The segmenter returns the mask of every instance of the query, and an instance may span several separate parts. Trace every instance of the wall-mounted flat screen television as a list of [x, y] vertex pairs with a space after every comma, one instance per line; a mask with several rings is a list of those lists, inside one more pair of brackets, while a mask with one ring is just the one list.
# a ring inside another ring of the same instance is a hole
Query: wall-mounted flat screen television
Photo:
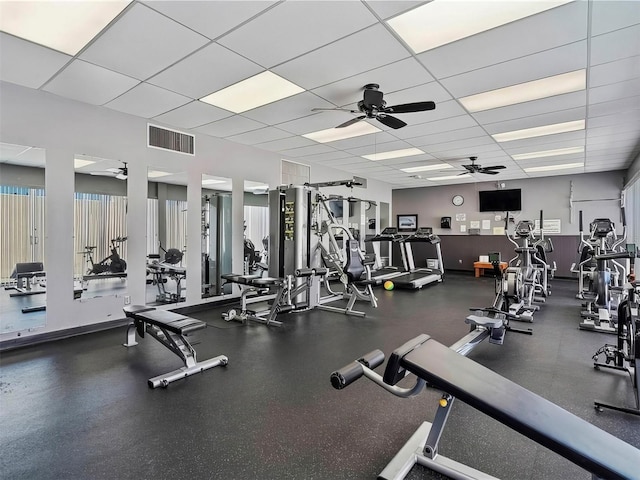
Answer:
[[397, 227], [399, 233], [412, 233], [417, 230], [418, 220], [418, 214], [397, 214]]
[[505, 190], [479, 191], [479, 212], [485, 212], [519, 211], [522, 209], [521, 200], [521, 189], [507, 189]]

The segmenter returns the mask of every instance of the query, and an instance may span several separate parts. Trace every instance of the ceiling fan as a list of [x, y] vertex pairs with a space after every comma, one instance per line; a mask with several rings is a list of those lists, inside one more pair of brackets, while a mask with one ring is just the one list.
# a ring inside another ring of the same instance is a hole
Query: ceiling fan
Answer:
[[393, 116], [389, 115], [390, 113], [399, 114], [433, 110], [437, 107], [433, 101], [427, 101], [410, 103], [391, 106], [387, 106], [383, 98], [384, 94], [379, 89], [379, 85], [372, 83], [364, 86], [364, 90], [363, 99], [357, 103], [358, 110], [347, 109], [343, 108], [315, 108], [311, 111], [336, 110], [363, 114], [339, 125], [334, 128], [344, 128], [356, 123], [367, 118], [376, 119], [385, 125], [394, 129], [398, 129], [407, 125], [405, 122]]
[[124, 166], [117, 168], [108, 168], [103, 171], [90, 172], [91, 175], [106, 176], [114, 177], [121, 180], [126, 180], [128, 176], [128, 171], [127, 162], [122, 162]]
[[471, 164], [467, 165], [461, 165], [467, 170], [458, 175], [463, 175], [477, 173], [493, 175], [496, 175], [500, 172], [496, 171], [507, 168], [503, 165], [496, 165], [487, 167], [483, 167], [475, 163], [478, 157], [476, 156], [469, 157]]

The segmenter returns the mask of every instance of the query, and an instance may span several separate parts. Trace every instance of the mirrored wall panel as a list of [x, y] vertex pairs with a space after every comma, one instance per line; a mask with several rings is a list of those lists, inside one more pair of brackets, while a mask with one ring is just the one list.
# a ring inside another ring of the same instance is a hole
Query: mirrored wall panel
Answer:
[[74, 298], [80, 300], [106, 296], [125, 295], [127, 290], [127, 237], [126, 226], [127, 204], [127, 184], [128, 170], [126, 162], [81, 154], [76, 154], [74, 159], [75, 177], [74, 212]]
[[0, 143], [0, 217], [2, 221], [0, 228], [0, 280], [2, 287], [0, 294], [0, 333], [7, 333], [34, 330], [45, 326], [46, 321], [46, 261], [44, 257], [45, 195], [45, 150], [33, 147]]
[[201, 224], [202, 298], [208, 298], [231, 292], [231, 285], [225, 285], [221, 275], [232, 272], [232, 233], [231, 226], [232, 210], [232, 184], [231, 179], [204, 174], [202, 178], [201, 203]]
[[269, 186], [261, 182], [251, 181], [244, 181], [244, 260], [243, 264], [244, 274], [266, 275], [268, 267], [269, 213], [268, 194]]

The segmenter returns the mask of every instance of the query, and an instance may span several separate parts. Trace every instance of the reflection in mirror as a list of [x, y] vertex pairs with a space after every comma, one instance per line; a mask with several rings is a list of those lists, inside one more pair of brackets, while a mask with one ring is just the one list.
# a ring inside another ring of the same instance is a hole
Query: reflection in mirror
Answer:
[[269, 187], [265, 183], [250, 181], [244, 181], [244, 274], [266, 275], [268, 268], [268, 247], [269, 225], [268, 191]]
[[127, 264], [126, 260], [127, 250], [126, 217], [127, 207], [127, 164], [121, 161], [76, 154], [74, 159], [75, 177], [74, 218], [74, 246], [75, 250], [74, 273], [74, 299], [81, 299], [126, 294]]
[[201, 209], [202, 273], [202, 298], [206, 298], [221, 295], [225, 293], [231, 293], [231, 284], [223, 285], [221, 275], [232, 272], [232, 249], [231, 212], [232, 200], [231, 194], [232, 186], [231, 179], [204, 174], [202, 178]]
[[0, 333], [20, 332], [44, 327], [46, 319], [46, 264], [44, 256], [45, 172], [45, 150], [40, 148], [0, 143], [0, 216], [3, 224], [0, 228], [0, 281], [3, 287], [0, 292]]
[[152, 305], [184, 302], [186, 298], [186, 285], [187, 205], [187, 174], [160, 167], [149, 167], [147, 174], [148, 180], [147, 223], [147, 274], [146, 303]]
[[[365, 240], [373, 237], [376, 233], [376, 215], [378, 207], [376, 203], [372, 201], [365, 201], [362, 203], [362, 207], [364, 210], [365, 215], [364, 222], [364, 234]], [[373, 242], [365, 242], [365, 249], [366, 253], [374, 253], [373, 246]]]
[[[379, 230], [380, 232], [385, 228], [390, 226], [390, 208], [389, 203], [385, 202], [381, 202], [379, 207], [380, 211], [379, 218], [380, 216], [380, 223]], [[391, 257], [391, 253], [390, 242], [382, 242], [380, 246], [380, 262], [381, 266], [387, 266], [392, 265]]]

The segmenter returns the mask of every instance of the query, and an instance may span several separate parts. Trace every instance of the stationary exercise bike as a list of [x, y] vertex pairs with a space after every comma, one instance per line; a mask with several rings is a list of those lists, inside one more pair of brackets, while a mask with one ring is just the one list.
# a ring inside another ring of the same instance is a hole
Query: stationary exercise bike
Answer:
[[127, 266], [126, 261], [120, 257], [117, 244], [124, 243], [127, 239], [127, 237], [118, 237], [111, 240], [110, 255], [96, 264], [93, 259], [93, 251], [98, 247], [94, 246], [85, 246], [85, 250], [79, 253], [87, 256], [87, 262], [90, 263], [90, 267], [87, 272], [87, 275], [97, 275], [109, 273], [117, 274], [118, 273], [125, 273]]

